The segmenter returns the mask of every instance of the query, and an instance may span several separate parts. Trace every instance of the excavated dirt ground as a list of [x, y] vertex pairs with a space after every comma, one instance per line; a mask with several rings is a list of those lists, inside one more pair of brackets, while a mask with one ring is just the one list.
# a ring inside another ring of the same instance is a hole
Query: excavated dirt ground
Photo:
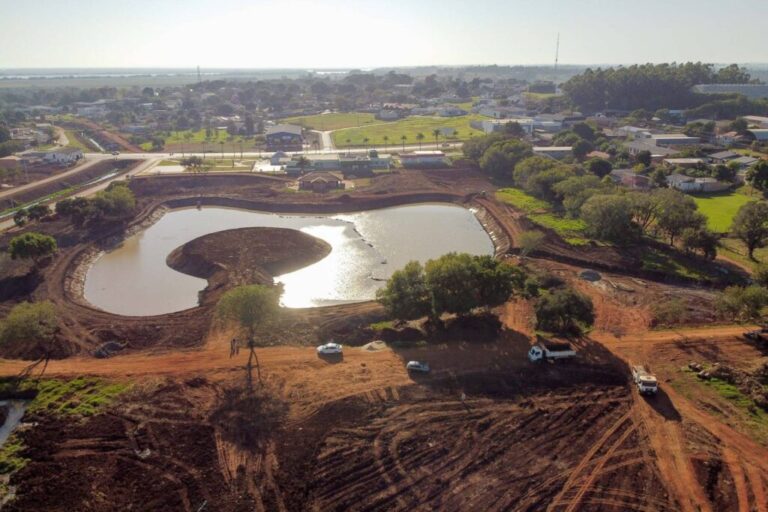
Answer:
[[[230, 358], [227, 332], [209, 332], [210, 306], [158, 317], [121, 317], [92, 309], [77, 296], [72, 272], [89, 251], [110, 246], [125, 235], [126, 226], [104, 226], [91, 233], [74, 232], [59, 220], [34, 227], [60, 237], [61, 254], [33, 278], [19, 262], [7, 262], [0, 277], [3, 310], [26, 298], [54, 300], [66, 321], [61, 338], [77, 356], [49, 363], [47, 375], [65, 378], [91, 374], [133, 383], [133, 389], [104, 414], [80, 422], [44, 415], [28, 418], [39, 423], [22, 434], [30, 463], [12, 478], [19, 495], [6, 509], [19, 511], [196, 510], [219, 510], [398, 510], [711, 511], [730, 510], [768, 512], [768, 448], [755, 440], [742, 416], [718, 401], [676, 391], [674, 370], [696, 351], [695, 358], [722, 359], [741, 365], [757, 356], [737, 337], [743, 329], [732, 325], [703, 330], [649, 331], [653, 303], [683, 293], [693, 313], [705, 311], [712, 295], [697, 288], [608, 271], [600, 284], [578, 280], [576, 260], [588, 267], [616, 268], [613, 252], [556, 245], [525, 261], [571, 282], [594, 299], [598, 318], [590, 339], [578, 341], [578, 360], [534, 366], [524, 357], [533, 339], [530, 302], [514, 301], [497, 310], [505, 329], [491, 338], [465, 327], [423, 346], [372, 351], [346, 346], [343, 358], [321, 359], [308, 344], [333, 336], [358, 342], [362, 327], [383, 317], [380, 307], [372, 303], [293, 311], [286, 315], [277, 346], [257, 349], [264, 386], [251, 395], [244, 393], [247, 351]], [[214, 204], [290, 212], [352, 211], [427, 200], [465, 203], [484, 208], [492, 228], [508, 241], [527, 228], [516, 212], [480, 194], [495, 188], [473, 171], [435, 171], [378, 177], [370, 188], [348, 194], [313, 195], [284, 193], [285, 180], [247, 175], [135, 179], [132, 185], [138, 196], [137, 229], [157, 214], [157, 207]], [[662, 393], [653, 399], [641, 398], [628, 384], [626, 363], [648, 363], [661, 377]], [[228, 257], [201, 239], [179, 251], [198, 256], [194, 270], [226, 267]], [[86, 353], [98, 344], [113, 339], [129, 341], [128, 353], [97, 361]], [[426, 358], [434, 370], [425, 378], [405, 373], [405, 361]], [[2, 360], [0, 375], [15, 375], [26, 362]]]

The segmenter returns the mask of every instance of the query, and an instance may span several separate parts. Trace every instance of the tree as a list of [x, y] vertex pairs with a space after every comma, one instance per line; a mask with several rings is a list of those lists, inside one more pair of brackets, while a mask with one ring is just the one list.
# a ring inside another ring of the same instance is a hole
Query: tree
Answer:
[[443, 312], [461, 314], [465, 314], [480, 305], [476, 292], [473, 272], [472, 257], [465, 253], [449, 253], [435, 260], [429, 260], [425, 266], [426, 283], [431, 292], [433, 313], [437, 318]]
[[517, 138], [523, 138], [526, 134], [525, 130], [522, 127], [519, 122], [513, 121], [505, 124], [503, 128], [504, 133], [510, 136]]
[[730, 123], [730, 130], [734, 131], [741, 135], [745, 134], [749, 127], [747, 121], [743, 118], [739, 117]]
[[607, 160], [600, 158], [594, 158], [589, 160], [586, 164], [586, 169], [591, 173], [595, 175], [600, 178], [607, 176], [613, 169], [612, 164]]
[[402, 146], [402, 150], [405, 151], [405, 143], [407, 139], [407, 137], [406, 135], [402, 135], [401, 138]]
[[438, 144], [439, 137], [441, 133], [439, 129], [434, 129], [432, 132], [432, 134], [435, 138], [436, 149], [439, 147]]
[[517, 241], [520, 248], [520, 255], [524, 257], [536, 251], [541, 245], [544, 240], [545, 236], [541, 231], [526, 231], [519, 236]]
[[25, 208], [21, 208], [14, 214], [13, 218], [15, 225], [20, 227], [25, 225], [29, 219], [28, 212]]
[[12, 259], [31, 259], [36, 266], [42, 258], [55, 254], [58, 250], [56, 240], [51, 236], [33, 232], [29, 232], [17, 236], [12, 239], [9, 244], [9, 252]]
[[538, 329], [563, 335], [580, 333], [582, 329], [590, 327], [594, 322], [595, 316], [592, 301], [588, 297], [569, 288], [562, 288], [545, 294], [539, 299], [534, 308], [536, 316]]
[[636, 162], [641, 163], [645, 167], [649, 167], [652, 162], [652, 155], [650, 151], [646, 150], [642, 150], [635, 155]]
[[658, 201], [657, 224], [658, 229], [669, 237], [670, 241], [670, 245], [674, 245], [675, 239], [687, 228], [698, 229], [706, 225], [706, 217], [697, 211], [697, 206], [694, 200], [690, 197], [678, 191], [670, 189], [664, 189], [654, 193], [654, 199]]
[[748, 250], [748, 255], [750, 259], [754, 260], [754, 250], [763, 247], [768, 239], [768, 204], [761, 202], [751, 202], [742, 206], [737, 213], [732, 224], [731, 229], [732, 234], [744, 242]]
[[756, 267], [752, 276], [755, 283], [763, 287], [768, 287], [768, 263], [759, 263]]
[[113, 182], [106, 190], [98, 192], [90, 202], [92, 209], [89, 220], [98, 220], [102, 219], [113, 220], [123, 220], [132, 216], [135, 209], [136, 203], [134, 195], [125, 182]]
[[422, 147], [422, 142], [425, 137], [425, 136], [423, 133], [419, 132], [418, 134], [417, 132], [416, 138], [419, 144], [419, 149], [423, 148]]
[[41, 204], [36, 205], [32, 206], [28, 209], [28, 216], [30, 220], [40, 220], [47, 216], [51, 214], [51, 210], [47, 205]]
[[530, 156], [532, 153], [530, 145], [522, 141], [515, 139], [508, 139], [496, 142], [486, 149], [479, 161], [481, 170], [496, 177], [512, 177], [515, 166], [522, 160]]
[[746, 175], [746, 181], [755, 188], [764, 192], [768, 191], [768, 161], [760, 160], [748, 169]]
[[509, 300], [515, 289], [521, 289], [526, 278], [523, 271], [519, 268], [498, 260], [491, 256], [474, 256], [473, 261], [473, 284], [478, 297], [478, 306], [487, 308], [491, 308], [502, 304]]
[[582, 139], [577, 142], [573, 145], [572, 150], [574, 157], [578, 160], [583, 160], [586, 156], [588, 154], [593, 151], [594, 147], [590, 142]]
[[54, 306], [50, 301], [34, 303], [23, 302], [14, 306], [5, 318], [0, 324], [0, 345], [13, 347], [19, 352], [25, 354], [34, 354], [38, 356], [48, 358], [53, 350], [53, 343], [55, 334], [58, 328], [58, 321]]
[[714, 260], [717, 256], [718, 236], [711, 231], [703, 227], [698, 228], [686, 228], [681, 235], [682, 246], [686, 252], [701, 252], [704, 257], [710, 260]]
[[636, 232], [636, 228], [632, 221], [631, 203], [626, 197], [618, 195], [609, 195], [599, 194], [588, 198], [581, 208], [581, 217], [587, 225], [587, 232], [592, 236], [599, 239], [620, 243], [627, 243]]
[[223, 295], [216, 306], [216, 317], [221, 324], [234, 323], [237, 327], [240, 335], [245, 336], [250, 353], [248, 363], [248, 387], [252, 390], [252, 380], [250, 369], [255, 359], [259, 381], [262, 382], [259, 361], [255, 350], [257, 334], [267, 328], [275, 321], [279, 314], [279, 300], [282, 293], [282, 287], [270, 287], [262, 285], [245, 285], [230, 290]]
[[382, 139], [384, 143], [384, 149], [386, 153], [387, 149], [389, 138], [387, 135], [384, 135]]
[[594, 141], [596, 135], [594, 130], [588, 123], [580, 122], [575, 124], [571, 127], [571, 131], [584, 140], [589, 141]]
[[719, 311], [724, 314], [735, 320], [744, 321], [756, 321], [760, 320], [764, 317], [763, 312], [768, 305], [768, 290], [757, 285], [753, 285], [745, 287], [735, 286], [728, 287], [719, 296], [716, 304]]
[[423, 317], [429, 314], [431, 310], [431, 297], [427, 286], [423, 267], [418, 261], [411, 261], [402, 269], [395, 271], [388, 281], [385, 287], [377, 291], [376, 296], [378, 301], [383, 305], [390, 317], [400, 320], [409, 320]]
[[573, 217], [577, 217], [583, 204], [592, 196], [608, 188], [597, 176], [591, 175], [573, 176], [568, 178], [553, 185], [552, 190], [554, 194], [562, 203], [567, 212]]

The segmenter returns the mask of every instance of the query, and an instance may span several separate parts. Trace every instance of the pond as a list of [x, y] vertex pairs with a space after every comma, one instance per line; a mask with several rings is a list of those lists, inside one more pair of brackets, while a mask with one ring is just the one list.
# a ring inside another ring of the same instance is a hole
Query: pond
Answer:
[[493, 254], [494, 248], [491, 238], [471, 211], [456, 205], [428, 203], [345, 214], [323, 215], [285, 215], [220, 207], [188, 208], [171, 210], [149, 228], [127, 239], [117, 248], [99, 256], [87, 272], [84, 291], [85, 298], [94, 306], [116, 314], [142, 316], [164, 314], [198, 306], [198, 292], [206, 287], [208, 281], [178, 272], [167, 266], [166, 257], [176, 248], [200, 236], [224, 230], [248, 227], [272, 227], [296, 229], [326, 241], [333, 249], [324, 259], [291, 273], [274, 278], [284, 284], [283, 306], [292, 308], [311, 307], [370, 300], [393, 272], [412, 260], [426, 261], [452, 251], [481, 255]]

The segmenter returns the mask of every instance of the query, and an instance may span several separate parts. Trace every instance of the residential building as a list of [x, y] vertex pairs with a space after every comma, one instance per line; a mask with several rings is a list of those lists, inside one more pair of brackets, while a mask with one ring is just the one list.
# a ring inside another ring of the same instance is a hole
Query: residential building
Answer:
[[643, 140], [639, 141], [635, 140], [624, 144], [624, 146], [630, 154], [634, 156], [643, 151], [648, 151], [651, 155], [652, 161], [658, 163], [665, 158], [669, 158], [679, 154], [679, 150], [653, 145]]
[[399, 156], [401, 163], [404, 168], [439, 168], [447, 166], [446, 155], [441, 151], [415, 151], [410, 153], [403, 153]]
[[345, 187], [342, 176], [340, 174], [332, 172], [319, 172], [312, 172], [300, 177], [298, 180], [298, 186], [299, 190], [306, 190], [321, 193], [333, 190], [344, 189]]
[[546, 147], [534, 147], [533, 150], [534, 155], [540, 156], [544, 156], [559, 160], [568, 156], [572, 156], [572, 146], [550, 146]]
[[697, 145], [701, 142], [699, 137], [694, 137], [679, 133], [672, 134], [652, 134], [650, 140], [657, 146], [663, 147], [676, 146], [688, 146]]
[[532, 118], [515, 118], [513, 119], [501, 119], [485, 120], [471, 121], [470, 126], [478, 130], [481, 130], [485, 133], [502, 132], [508, 123], [518, 123], [527, 135], [532, 135], [534, 130], [534, 123]]
[[283, 164], [284, 160], [288, 158], [288, 154], [283, 151], [276, 151], [270, 158], [270, 164], [274, 166], [278, 166]]
[[737, 153], [730, 151], [726, 150], [711, 154], [709, 156], [713, 163], [718, 164], [725, 164], [732, 160], [739, 158], [741, 156]]
[[758, 116], [754, 116], [750, 115], [741, 117], [747, 122], [749, 126], [754, 126], [760, 128], [768, 128], [768, 117]]
[[282, 124], [267, 127], [265, 135], [267, 150], [272, 151], [278, 150], [291, 151], [301, 151], [303, 143], [302, 127], [294, 125]]
[[707, 193], [723, 191], [729, 189], [732, 185], [726, 182], [721, 182], [713, 178], [695, 178], [679, 174], [674, 174], [666, 178], [667, 182], [670, 187], [687, 193], [694, 192], [700, 192]]
[[740, 136], [738, 132], [734, 131], [731, 131], [723, 134], [718, 134], [715, 139], [717, 144], [724, 146], [731, 146], [741, 141], [744, 136]]
[[646, 190], [652, 188], [652, 182], [648, 177], [637, 173], [631, 169], [613, 169], [609, 175], [612, 180], [616, 183], [627, 188], [639, 190]]
[[751, 129], [747, 131], [747, 137], [754, 141], [760, 142], [764, 142], [768, 141], [768, 129]]
[[65, 147], [48, 151], [23, 153], [23, 157], [30, 159], [38, 159], [47, 164], [68, 165], [73, 164], [84, 157], [82, 150], [74, 148]]
[[620, 127], [615, 130], [615, 134], [618, 136], [636, 139], [650, 139], [651, 135], [650, 131], [644, 128], [643, 128], [628, 125]]

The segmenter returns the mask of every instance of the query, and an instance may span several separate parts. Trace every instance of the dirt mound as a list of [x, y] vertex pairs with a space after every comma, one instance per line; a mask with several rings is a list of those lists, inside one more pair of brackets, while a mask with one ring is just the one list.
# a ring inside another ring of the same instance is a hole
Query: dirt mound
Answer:
[[318, 261], [328, 255], [331, 250], [330, 245], [319, 239], [296, 230], [277, 228], [265, 228], [260, 227], [228, 230], [205, 235], [189, 242], [174, 250], [167, 258], [167, 264], [175, 270], [209, 280], [209, 286], [203, 293], [205, 302], [211, 292], [242, 284], [272, 284], [272, 277], [296, 270]]

